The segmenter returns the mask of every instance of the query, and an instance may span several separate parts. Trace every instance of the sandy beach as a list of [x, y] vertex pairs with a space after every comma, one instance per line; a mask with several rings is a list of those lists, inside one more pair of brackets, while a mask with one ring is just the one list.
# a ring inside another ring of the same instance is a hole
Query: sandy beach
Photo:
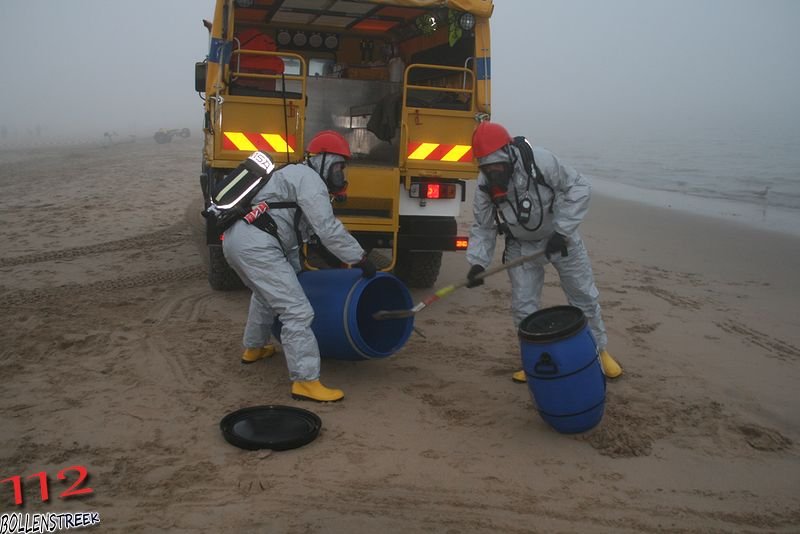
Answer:
[[[626, 375], [608, 384], [604, 418], [598, 427], [581, 435], [561, 435], [550, 428], [533, 408], [526, 385], [513, 384], [510, 374], [519, 367], [519, 344], [510, 319], [510, 287], [505, 273], [491, 278], [480, 288], [458, 291], [418, 314], [416, 325], [423, 331], [391, 358], [361, 362], [323, 361], [323, 381], [347, 392], [342, 403], [322, 405], [293, 401], [282, 355], [245, 367], [238, 362], [249, 292], [215, 292], [208, 286], [199, 182], [200, 140], [193, 138], [159, 146], [149, 139], [127, 144], [0, 151], [0, 239], [4, 252], [0, 262], [0, 403], [0, 478], [48, 473], [51, 501], [42, 504], [35, 479], [24, 481], [25, 508], [14, 505], [11, 483], [0, 484], [0, 513], [95, 511], [102, 522], [91, 529], [104, 532], [468, 533], [800, 532], [800, 283], [800, 239], [679, 212], [596, 195], [581, 230], [592, 258], [612, 351]], [[265, 403], [313, 409], [324, 421], [319, 439], [302, 448], [280, 452], [239, 450], [225, 442], [217, 425], [231, 410]], [[59, 470], [76, 465], [87, 468], [92, 494], [60, 500]], [[469, 269], [462, 253], [446, 253], [437, 287], [457, 281]], [[544, 301], [547, 306], [565, 303], [554, 270], [548, 270]], [[461, 226], [468, 228], [472, 208], [465, 204]], [[416, 302], [432, 291], [412, 290]]]

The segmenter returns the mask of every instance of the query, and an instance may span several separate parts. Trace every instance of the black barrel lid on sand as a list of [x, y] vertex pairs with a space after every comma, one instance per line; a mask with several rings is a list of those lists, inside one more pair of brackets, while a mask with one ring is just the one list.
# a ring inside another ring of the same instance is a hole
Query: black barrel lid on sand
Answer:
[[219, 423], [224, 437], [229, 443], [242, 449], [253, 450], [261, 449], [286, 450], [303, 446], [314, 440], [318, 435], [322, 425], [321, 419], [314, 413], [300, 408], [276, 405], [266, 405], [244, 408], [233, 412], [225, 416]]

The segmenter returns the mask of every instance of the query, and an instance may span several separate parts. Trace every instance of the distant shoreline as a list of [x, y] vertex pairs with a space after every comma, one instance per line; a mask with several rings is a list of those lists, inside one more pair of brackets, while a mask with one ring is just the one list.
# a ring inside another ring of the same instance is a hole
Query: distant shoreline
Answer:
[[742, 224], [756, 229], [800, 237], [800, 210], [749, 202], [733, 199], [711, 198], [679, 192], [659, 190], [615, 182], [610, 180], [589, 175], [594, 194], [682, 212], [710, 217], [733, 223]]

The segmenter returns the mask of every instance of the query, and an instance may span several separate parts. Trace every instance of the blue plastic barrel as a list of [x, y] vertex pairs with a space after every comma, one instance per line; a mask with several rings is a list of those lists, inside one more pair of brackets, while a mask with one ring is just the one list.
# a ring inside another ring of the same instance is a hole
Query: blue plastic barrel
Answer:
[[[362, 278], [360, 269], [323, 269], [299, 273], [298, 279], [314, 311], [315, 316], [311, 326], [319, 345], [321, 357], [342, 360], [359, 360], [383, 358], [392, 355], [405, 345], [413, 331], [414, 317], [388, 320], [374, 320], [373, 313], [383, 310], [406, 310], [413, 307], [412, 298], [406, 286], [391, 274], [379, 272], [371, 279]], [[277, 317], [273, 332], [280, 340], [280, 323]]]
[[519, 325], [522, 362], [532, 400], [542, 418], [556, 430], [563, 433], [575, 433], [587, 431], [597, 425], [603, 417], [606, 384], [598, 356], [596, 343], [587, 324], [587, 320], [581, 309], [571, 306], [557, 306], [540, 310], [526, 317]]

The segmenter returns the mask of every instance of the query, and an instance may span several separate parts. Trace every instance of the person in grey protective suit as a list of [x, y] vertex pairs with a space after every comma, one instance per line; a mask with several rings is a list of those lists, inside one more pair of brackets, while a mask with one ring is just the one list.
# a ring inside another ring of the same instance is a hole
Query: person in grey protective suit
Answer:
[[[561, 286], [570, 305], [580, 308], [585, 315], [598, 346], [602, 370], [607, 377], [616, 378], [622, 374], [622, 369], [606, 350], [607, 336], [588, 254], [577, 229], [587, 212], [590, 196], [590, 184], [580, 173], [565, 165], [551, 152], [541, 147], [532, 147], [533, 161], [528, 170], [523, 162], [522, 150], [512, 143], [512, 138], [504, 127], [496, 123], [484, 121], [478, 125], [473, 135], [473, 153], [478, 159], [480, 170], [473, 205], [474, 218], [467, 252], [469, 288], [483, 284], [483, 279], [475, 278], [487, 268], [493, 259], [498, 232], [505, 235], [504, 263], [523, 256], [536, 255], [532, 260], [508, 270], [512, 288], [512, 309], [515, 328], [529, 315], [539, 309], [544, 279], [544, 266], [550, 262], [558, 272]], [[526, 382], [525, 371], [517, 371], [512, 378], [518, 382]]]
[[333, 131], [322, 131], [308, 143], [306, 160], [299, 164], [290, 164], [276, 171], [252, 200], [254, 207], [264, 201], [271, 207], [267, 212], [275, 224], [270, 227], [260, 215], [251, 225], [244, 219], [238, 221], [224, 232], [223, 249], [226, 260], [252, 292], [247, 322], [243, 336], [244, 352], [241, 362], [250, 363], [272, 355], [275, 347], [268, 345], [274, 317], [279, 314], [282, 325], [281, 341], [292, 383], [293, 397], [324, 402], [341, 400], [345, 394], [340, 390], [325, 387], [320, 381], [320, 355], [317, 341], [311, 328], [314, 312], [296, 276], [301, 270], [300, 249], [302, 242], [315, 234], [325, 247], [345, 263], [361, 268], [365, 277], [375, 276], [376, 268], [366, 257], [365, 252], [334, 215], [330, 197], [345, 195], [347, 184], [344, 175], [346, 161], [350, 156], [349, 146], [341, 135]]

